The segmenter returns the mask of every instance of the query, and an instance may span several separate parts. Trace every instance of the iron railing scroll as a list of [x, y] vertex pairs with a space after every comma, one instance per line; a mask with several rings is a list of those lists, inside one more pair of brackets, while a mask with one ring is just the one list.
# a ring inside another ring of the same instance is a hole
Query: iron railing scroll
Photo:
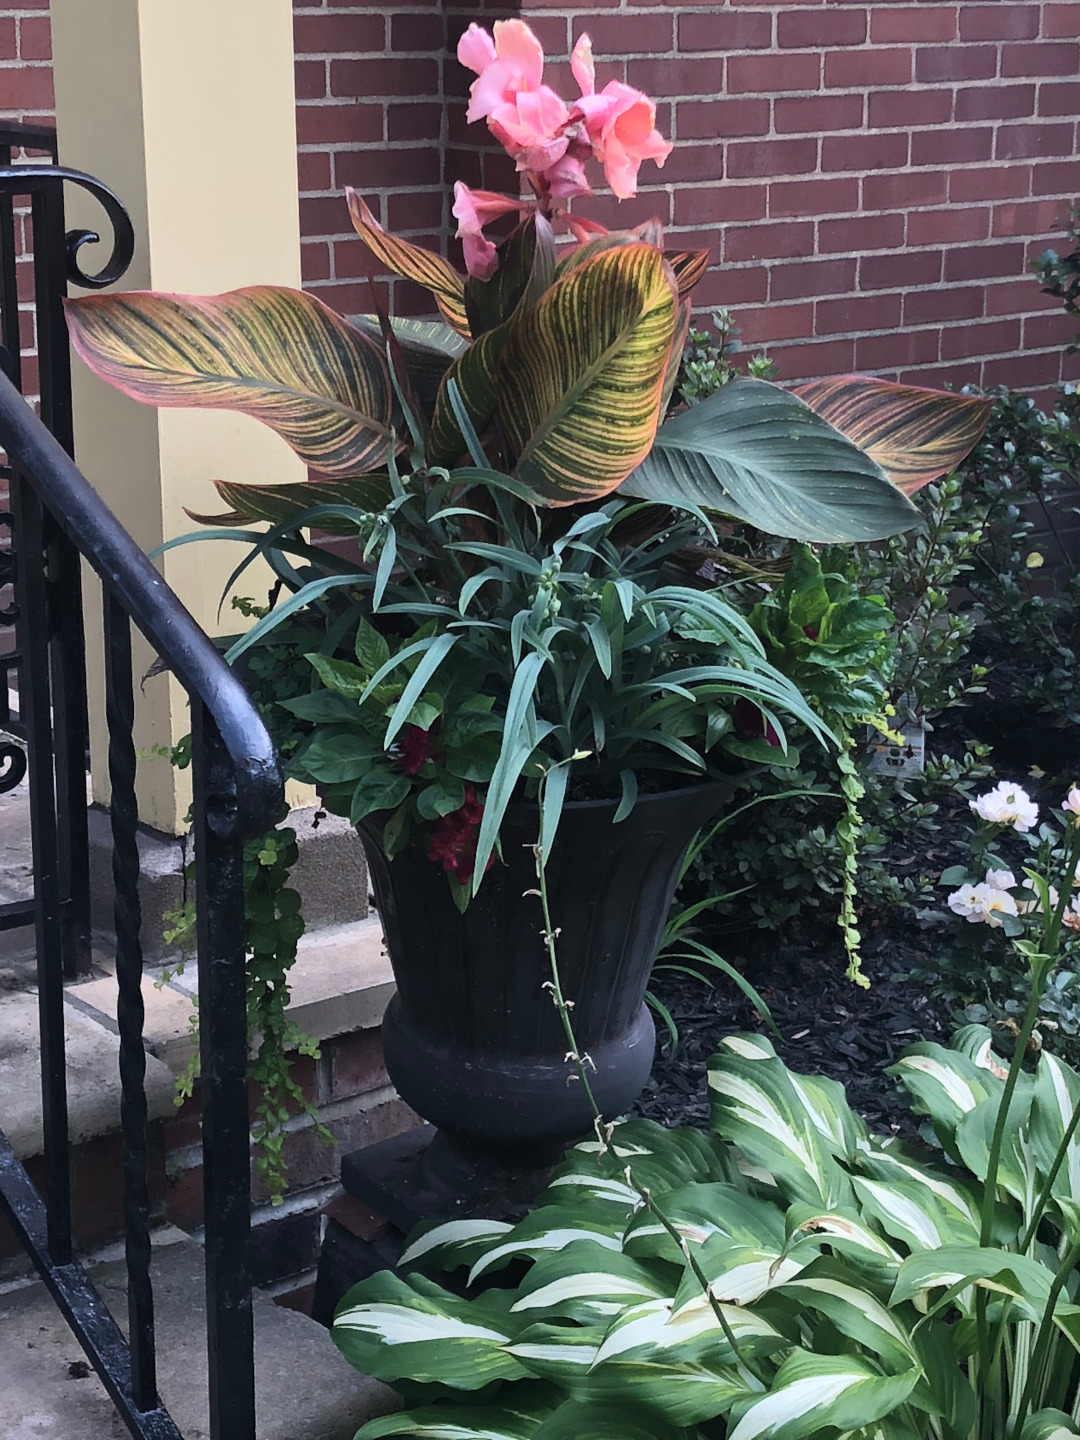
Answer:
[[[45, 1157], [44, 1196], [40, 1196], [0, 1131], [0, 1208], [7, 1216], [106, 1387], [128, 1430], [139, 1440], [182, 1440], [157, 1394], [147, 1172], [147, 1128], [135, 775], [132, 625], [139, 630], [190, 696], [201, 1057], [210, 1425], [212, 1440], [255, 1440], [253, 1329], [247, 1258], [250, 1204], [243, 874], [244, 841], [273, 827], [281, 812], [283, 790], [277, 757], [262, 720], [218, 651], [80, 473], [70, 455], [70, 393], [42, 395], [43, 425], [10, 379], [18, 358], [0, 378], [0, 443], [7, 455], [14, 537], [20, 721], [28, 756], [32, 824]], [[77, 828], [75, 757], [85, 813], [86, 712], [80, 587], [82, 571], [94, 573], [103, 593], [106, 714], [111, 795], [129, 1339], [125, 1338], [73, 1256], [62, 984], [73, 939], [65, 915], [73, 817]], [[110, 283], [121, 275], [132, 253], [131, 227], [117, 199], [96, 181], [54, 165], [0, 166], [0, 245], [3, 241], [5, 196], [30, 194], [34, 217], [35, 266], [50, 277], [37, 288], [50, 337], [42, 357], [60, 370], [68, 357], [59, 307], [65, 278], [80, 285]], [[80, 273], [77, 255], [88, 233], [63, 234], [63, 182], [81, 185], [101, 199], [114, 225], [111, 261], [96, 277]]]

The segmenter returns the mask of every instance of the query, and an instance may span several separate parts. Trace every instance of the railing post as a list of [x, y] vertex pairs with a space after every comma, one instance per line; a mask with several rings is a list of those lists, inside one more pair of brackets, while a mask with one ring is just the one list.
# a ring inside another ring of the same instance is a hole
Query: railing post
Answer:
[[244, 840], [238, 826], [234, 774], [216, 725], [204, 705], [193, 699], [192, 734], [200, 1050], [203, 1138], [205, 1251], [211, 1440], [255, 1440], [254, 1335], [248, 1255], [250, 1223], [250, 1176], [247, 1068], [246, 959], [243, 880]]

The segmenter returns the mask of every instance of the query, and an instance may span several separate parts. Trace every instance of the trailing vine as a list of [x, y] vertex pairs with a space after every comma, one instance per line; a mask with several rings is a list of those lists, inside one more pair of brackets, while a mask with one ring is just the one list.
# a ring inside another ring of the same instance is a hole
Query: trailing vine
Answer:
[[[247, 1028], [252, 1045], [247, 1073], [258, 1089], [252, 1133], [258, 1171], [274, 1204], [280, 1204], [288, 1181], [284, 1149], [289, 1123], [298, 1115], [310, 1117], [320, 1138], [332, 1146], [334, 1136], [317, 1120], [315, 1108], [294, 1076], [291, 1052], [318, 1060], [320, 1053], [316, 1040], [302, 1032], [286, 1015], [289, 998], [288, 973], [296, 958], [298, 942], [305, 930], [299, 893], [289, 885], [291, 869], [299, 859], [295, 831], [283, 826], [245, 843], [243, 873], [245, 923]], [[164, 940], [181, 952], [181, 962], [162, 976], [161, 985], [184, 968], [186, 958], [194, 951], [196, 915], [191, 890], [197, 859], [184, 866], [184, 891], [178, 904], [165, 913]], [[195, 1052], [176, 1080], [176, 1105], [191, 1097], [200, 1073], [197, 997], [190, 1021]], [[190, 736], [172, 750], [162, 752], [180, 769], [190, 762]]]

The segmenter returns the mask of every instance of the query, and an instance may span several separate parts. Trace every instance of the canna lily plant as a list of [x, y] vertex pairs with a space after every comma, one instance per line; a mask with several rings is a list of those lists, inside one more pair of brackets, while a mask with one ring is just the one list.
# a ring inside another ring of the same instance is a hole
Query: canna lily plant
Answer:
[[[183, 539], [236, 539], [270, 561], [280, 581], [270, 611], [231, 651], [234, 657], [299, 623], [312, 668], [310, 693], [283, 697], [306, 738], [293, 766], [354, 822], [379, 814], [388, 851], [420, 832], [463, 905], [489, 866], [506, 806], [552, 764], [560, 769], [544, 834], [553, 835], [564, 793], [617, 794], [623, 816], [653, 771], [690, 779], [747, 760], [746, 744], [769, 732], [787, 749], [781, 713], [823, 740], [829, 735], [797, 687], [766, 660], [761, 642], [716, 588], [717, 526], [733, 519], [804, 542], [856, 542], [897, 534], [919, 523], [909, 494], [953, 466], [982, 434], [990, 402], [849, 376], [788, 390], [743, 378], [696, 405], [681, 401], [677, 385], [695, 285], [708, 267], [707, 251], [668, 248], [658, 222], [611, 233], [568, 208], [591, 192], [585, 166], [596, 159], [617, 197], [634, 195], [639, 165], [667, 158], [650, 99], [616, 80], [598, 89], [588, 38], [578, 41], [571, 64], [580, 95], [569, 104], [543, 82], [544, 51], [521, 20], [467, 29], [457, 55], [476, 75], [469, 108], [516, 160], [522, 188], [514, 197], [454, 188], [466, 274], [445, 258], [386, 232], [359, 194], [346, 195], [353, 224], [378, 265], [427, 289], [438, 319], [342, 318], [309, 294], [261, 285], [214, 297], [137, 293], [87, 296], [67, 305], [73, 347], [97, 375], [146, 404], [234, 409], [271, 426], [318, 475], [305, 485], [215, 483], [227, 511], [193, 518], [211, 527]], [[754, 709], [749, 729], [733, 718], [740, 698]], [[317, 541], [325, 534], [349, 536], [352, 548]], [[493, 241], [484, 229], [500, 220], [510, 232]]]

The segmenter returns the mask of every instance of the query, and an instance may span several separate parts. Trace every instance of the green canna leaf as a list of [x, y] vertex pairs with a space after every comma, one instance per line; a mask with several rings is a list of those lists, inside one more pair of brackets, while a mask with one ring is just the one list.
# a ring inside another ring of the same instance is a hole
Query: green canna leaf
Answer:
[[[236, 526], [263, 520], [276, 526], [316, 506], [348, 506], [365, 513], [378, 513], [389, 503], [392, 497], [390, 482], [385, 474], [376, 473], [345, 478], [277, 485], [244, 484], [225, 481], [213, 482], [221, 498], [233, 508], [227, 513], [205, 516], [188, 509], [186, 513], [198, 523], [225, 526]], [[328, 533], [355, 534], [357, 522], [345, 516], [328, 516], [319, 521], [318, 529]]]
[[136, 292], [88, 296], [65, 303], [73, 348], [96, 375], [131, 397], [154, 406], [236, 410], [259, 420], [278, 433], [309, 466], [330, 475], [357, 475], [384, 465], [394, 437], [391, 429], [392, 391], [382, 347], [310, 295], [283, 287], [255, 286], [211, 297]]
[[907, 496], [954, 468], [980, 440], [986, 428], [995, 400], [899, 384], [867, 376], [849, 374], [812, 381], [792, 387], [794, 393], [872, 457]]

